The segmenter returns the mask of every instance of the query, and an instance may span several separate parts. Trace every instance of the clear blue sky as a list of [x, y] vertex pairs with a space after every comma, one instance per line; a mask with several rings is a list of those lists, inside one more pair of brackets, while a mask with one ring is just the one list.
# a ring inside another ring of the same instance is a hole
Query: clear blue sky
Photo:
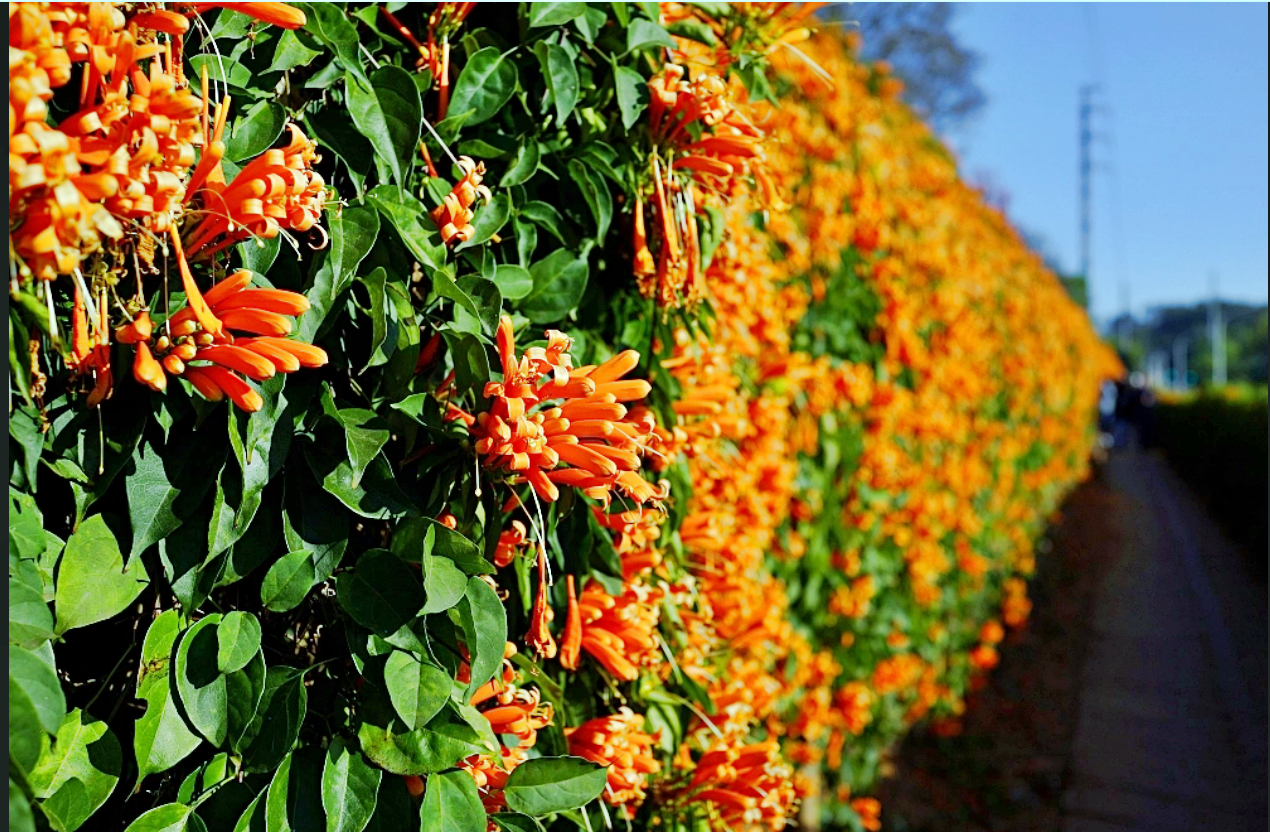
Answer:
[[1096, 114], [1094, 126], [1114, 140], [1095, 140], [1095, 163], [1109, 163], [1113, 171], [1096, 171], [1093, 182], [1092, 302], [1095, 318], [1101, 322], [1121, 311], [1126, 287], [1136, 315], [1155, 304], [1192, 302], [1210, 297], [1209, 273], [1217, 272], [1222, 298], [1263, 303], [1267, 300], [1268, 259], [1267, 254], [1267, 4], [973, 4], [959, 5], [952, 27], [961, 42], [982, 56], [977, 78], [989, 101], [976, 120], [950, 137], [966, 177], [984, 171], [1010, 196], [1008, 215], [1019, 225], [1041, 236], [1066, 269], [1078, 269], [1078, 89], [1083, 82], [1101, 82], [1101, 101], [1111, 112]]

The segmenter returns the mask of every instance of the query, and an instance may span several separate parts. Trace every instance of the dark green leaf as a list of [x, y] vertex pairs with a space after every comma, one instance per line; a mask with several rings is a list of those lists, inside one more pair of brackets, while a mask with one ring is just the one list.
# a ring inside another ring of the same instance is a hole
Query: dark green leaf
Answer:
[[371, 767], [357, 750], [347, 748], [342, 740], [334, 739], [327, 751], [321, 780], [321, 800], [326, 818], [326, 832], [363, 832], [375, 810], [376, 800], [383, 773], [378, 769]]
[[189, 755], [202, 741], [190, 731], [180, 714], [170, 688], [170, 657], [179, 629], [179, 613], [175, 610], [167, 610], [149, 626], [142, 648], [141, 670], [137, 685], [137, 696], [147, 702], [147, 710], [137, 722], [134, 738], [134, 750], [138, 768], [138, 783], [149, 774], [167, 770]]
[[12, 697], [15, 684], [22, 695], [29, 701], [38, 717], [40, 725], [47, 733], [55, 733], [61, 725], [66, 712], [66, 702], [58, 679], [52, 667], [34, 654], [14, 645], [10, 645], [8, 653], [10, 689]]
[[548, 323], [561, 320], [577, 306], [585, 290], [589, 271], [587, 262], [568, 250], [560, 249], [532, 266], [529, 271], [534, 283], [533, 291], [521, 301], [518, 309], [534, 323]]
[[227, 742], [230, 749], [238, 753], [245, 750], [247, 744], [244, 740], [251, 727], [261, 703], [265, 688], [267, 673], [263, 653], [257, 650], [244, 667], [225, 676], [225, 683], [227, 703]]
[[225, 158], [233, 162], [240, 162], [257, 156], [271, 147], [281, 134], [287, 122], [286, 112], [279, 104], [268, 101], [260, 101], [254, 105], [241, 117], [236, 120], [232, 133], [226, 142]]
[[353, 473], [352, 486], [357, 487], [366, 468], [388, 441], [391, 434], [387, 424], [372, 411], [358, 408], [347, 408], [338, 411], [337, 417], [345, 429], [347, 450]]
[[304, 117], [307, 131], [322, 147], [334, 153], [344, 165], [353, 183], [357, 196], [364, 194], [364, 183], [373, 166], [374, 150], [369, 141], [360, 133], [348, 114], [328, 109], [323, 110], [320, 117]]
[[261, 585], [261, 602], [268, 609], [278, 612], [283, 612], [294, 608], [302, 602], [315, 580], [315, 574], [312, 553], [305, 549], [287, 553], [270, 567]]
[[556, 208], [548, 203], [536, 200], [527, 202], [518, 208], [518, 213], [521, 218], [529, 220], [539, 227], [545, 230], [562, 243], [565, 242], [562, 230], [565, 226], [565, 220]]
[[655, 47], [675, 48], [675, 43], [665, 29], [650, 20], [642, 19], [633, 20], [627, 30], [627, 52], [642, 48]]
[[162, 448], [147, 441], [134, 457], [134, 467], [124, 477], [133, 537], [128, 560], [133, 561], [145, 550], [177, 529], [199, 504], [213, 480], [201, 466], [194, 463], [195, 454], [206, 455], [206, 449], [201, 440], [189, 439], [177, 446]]
[[40, 723], [40, 716], [30, 696], [23, 688], [21, 683], [10, 675], [8, 682], [8, 695], [9, 758], [11, 765], [11, 770], [15, 769], [25, 774], [36, 766], [42, 753], [48, 746], [47, 735]]
[[[332, 266], [333, 282], [326, 297], [328, 308], [354, 280], [359, 265], [369, 252], [377, 237], [380, 226], [380, 215], [373, 209], [360, 205], [346, 208], [339, 217], [328, 216], [327, 221], [330, 227], [331, 243], [328, 259]], [[310, 292], [310, 302], [314, 298]]]
[[288, 30], [281, 33], [269, 71], [283, 72], [299, 67], [308, 65], [322, 52], [312, 48], [306, 43], [307, 34], [297, 31]]
[[398, 715], [410, 730], [422, 728], [438, 713], [448, 700], [453, 682], [449, 675], [438, 667], [419, 661], [414, 655], [401, 651], [394, 651], [389, 657], [384, 670], [384, 677], [390, 699]]
[[389, 777], [381, 782], [373, 815], [363, 832], [399, 832], [410, 827], [413, 813], [413, 803], [403, 777]]
[[134, 558], [126, 571], [115, 538], [99, 514], [83, 522], [67, 542], [58, 571], [55, 601], [56, 624], [55, 632], [60, 635], [70, 629], [87, 625], [110, 618], [123, 610], [137, 598], [149, 582], [140, 558]]
[[518, 300], [527, 296], [533, 290], [533, 280], [528, 270], [519, 266], [511, 264], [499, 264], [495, 273], [494, 282], [498, 287], [503, 298], [509, 300]]
[[350, 114], [354, 122], [375, 148], [376, 155], [393, 171], [395, 182], [404, 185], [416, 155], [421, 128], [422, 108], [418, 89], [407, 72], [397, 66], [383, 66], [371, 74], [368, 86], [350, 72], [346, 79]]
[[577, 184], [590, 211], [597, 224], [596, 239], [601, 241], [607, 233], [612, 219], [612, 198], [609, 192], [604, 178], [581, 161], [573, 158], [567, 165], [572, 179]]
[[461, 623], [470, 658], [470, 680], [467, 691], [469, 698], [496, 673], [501, 665], [507, 633], [506, 613], [496, 591], [480, 577], [472, 576], [468, 581], [465, 597], [458, 605]]
[[521, 184], [529, 180], [537, 170], [540, 159], [540, 151], [538, 143], [533, 136], [527, 136], [521, 141], [511, 165], [500, 180], [499, 188], [507, 188]]
[[446, 255], [445, 246], [426, 209], [421, 202], [402, 188], [388, 185], [379, 185], [367, 195], [367, 202], [374, 206], [394, 227], [413, 256], [424, 265], [438, 271], [445, 265]]
[[456, 115], [472, 111], [467, 120], [467, 125], [476, 125], [493, 117], [511, 97], [515, 90], [517, 82], [516, 66], [512, 60], [503, 56], [497, 47], [490, 46], [482, 49], [472, 55], [463, 69], [454, 87], [448, 111]]
[[418, 562], [427, 553], [450, 559], [468, 575], [493, 574], [495, 567], [482, 556], [475, 543], [458, 531], [430, 518], [414, 518], [400, 524], [395, 531], [390, 545], [392, 550], [407, 561]]
[[218, 614], [212, 614], [200, 620], [182, 634], [177, 643], [174, 670], [176, 689], [185, 716], [198, 733], [214, 745], [219, 746], [225, 742], [228, 726], [225, 678], [218, 670], [218, 648], [217, 627], [222, 617]]
[[485, 811], [475, 781], [466, 771], [458, 770], [434, 774], [428, 777], [426, 788], [420, 808], [421, 832], [484, 832], [487, 823]]
[[469, 756], [480, 753], [490, 753], [491, 749], [484, 747], [477, 732], [464, 723], [435, 721], [429, 727], [411, 731], [397, 730], [391, 725], [385, 727], [364, 721], [358, 730], [363, 752], [375, 763], [389, 772], [404, 775], [421, 775], [443, 771]]
[[313, 473], [321, 479], [323, 489], [335, 497], [353, 512], [367, 518], [380, 519], [414, 513], [415, 509], [396, 481], [395, 474], [382, 452], [370, 463], [357, 486], [353, 485], [353, 470], [344, 453], [310, 443], [305, 449], [305, 457]]
[[528, 4], [530, 27], [556, 26], [566, 23], [585, 13], [587, 4], [583, 2], [534, 2]]
[[30, 408], [16, 408], [10, 413], [9, 424], [9, 435], [18, 442], [23, 452], [23, 471], [30, 490], [35, 492], [38, 467], [44, 438], [38, 423], [38, 419]]
[[454, 250], [458, 251], [482, 245], [488, 241], [506, 225], [511, 213], [511, 196], [505, 192], [500, 192], [489, 204], [476, 208], [473, 223], [474, 233], [472, 238], [459, 244]]
[[580, 81], [574, 61], [563, 47], [556, 44], [539, 41], [534, 48], [554, 106], [558, 124], [563, 123], [565, 119], [573, 110], [577, 103], [580, 93]]
[[326, 757], [319, 748], [305, 747], [296, 751], [283, 761], [270, 784], [266, 798], [266, 832], [317, 832], [325, 827], [322, 788], [322, 773]]
[[29, 802], [19, 786], [10, 777], [9, 784], [9, 799], [8, 826], [9, 832], [35, 832], [36, 828], [33, 814]]
[[241, 740], [246, 749], [244, 756], [244, 768], [252, 773], [276, 769], [295, 743], [307, 710], [307, 691], [303, 683], [303, 672], [292, 668], [275, 666], [268, 669], [263, 693], [256, 713]]
[[518, 766], [509, 778], [504, 791], [509, 809], [532, 816], [539, 816], [581, 807], [602, 794], [607, 781], [607, 768], [579, 757], [544, 757], [526, 761]]
[[649, 101], [648, 81], [637, 71], [629, 67], [614, 67], [614, 80], [618, 104], [624, 128], [630, 130], [639, 120]]
[[390, 636], [418, 615], [426, 600], [417, 571], [391, 551], [375, 549], [367, 552], [360, 558], [353, 569], [340, 575], [337, 580], [337, 591], [340, 604], [355, 621], [382, 637]]
[[362, 65], [363, 61], [359, 48], [359, 38], [355, 24], [346, 17], [342, 8], [336, 5], [322, 2], [314, 2], [306, 5], [306, 15], [308, 19], [305, 29], [333, 48], [339, 63], [343, 68], [364, 83], [369, 84]]
[[205, 66], [208, 75], [209, 81], [214, 84], [234, 86], [246, 91], [252, 90], [254, 77], [252, 72], [245, 66], [227, 57], [215, 55], [204, 54], [195, 56], [189, 59], [189, 63], [193, 71], [190, 76], [197, 79]]
[[261, 628], [258, 620], [251, 612], [233, 611], [225, 615], [217, 629], [218, 652], [217, 657], [218, 668], [221, 673], [231, 673], [245, 667], [260, 648], [261, 636]]

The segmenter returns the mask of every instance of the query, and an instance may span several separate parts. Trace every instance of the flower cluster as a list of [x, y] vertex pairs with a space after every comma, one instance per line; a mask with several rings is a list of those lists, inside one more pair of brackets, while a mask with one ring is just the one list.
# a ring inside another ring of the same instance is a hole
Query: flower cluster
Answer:
[[660, 491], [637, 474], [652, 435], [653, 421], [648, 411], [627, 408], [626, 403], [642, 400], [651, 390], [648, 381], [623, 378], [638, 365], [639, 354], [627, 349], [600, 365], [572, 367], [570, 338], [556, 331], [547, 332], [547, 347], [532, 347], [517, 359], [512, 321], [504, 315], [498, 327], [497, 340], [503, 379], [487, 383], [483, 395], [492, 402], [488, 410], [470, 420], [477, 451], [491, 468], [504, 470], [529, 483], [540, 498], [553, 503], [559, 496], [559, 484], [581, 488], [588, 496], [607, 501], [613, 490], [641, 503], [656, 499]]

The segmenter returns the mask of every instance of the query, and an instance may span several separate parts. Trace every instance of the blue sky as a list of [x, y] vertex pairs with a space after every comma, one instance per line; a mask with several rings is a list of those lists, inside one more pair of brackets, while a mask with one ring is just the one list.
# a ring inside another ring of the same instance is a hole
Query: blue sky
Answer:
[[1111, 166], [1094, 174], [1091, 300], [1096, 320], [1103, 321], [1122, 310], [1126, 287], [1132, 310], [1139, 315], [1151, 305], [1190, 302], [1211, 297], [1210, 275], [1216, 272], [1223, 298], [1264, 303], [1267, 298], [1267, 4], [973, 4], [960, 5], [952, 23], [959, 40], [982, 56], [977, 78], [989, 101], [975, 121], [949, 137], [967, 178], [985, 172], [1010, 195], [1008, 214], [1018, 225], [1042, 237], [1065, 269], [1078, 269], [1078, 89], [1082, 83], [1101, 82], [1099, 101], [1109, 109], [1096, 115], [1094, 127], [1111, 138], [1094, 141], [1095, 162]]

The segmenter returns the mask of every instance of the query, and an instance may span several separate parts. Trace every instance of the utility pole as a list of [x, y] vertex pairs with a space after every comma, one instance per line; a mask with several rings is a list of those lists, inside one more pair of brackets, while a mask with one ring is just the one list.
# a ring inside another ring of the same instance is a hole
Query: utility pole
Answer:
[[1187, 366], [1189, 333], [1183, 333], [1175, 338], [1173, 344], [1173, 385], [1174, 389], [1185, 391], [1188, 387], [1188, 370]]
[[1094, 85], [1083, 85], [1080, 89], [1079, 121], [1080, 159], [1080, 261], [1081, 275], [1086, 280], [1087, 297], [1089, 296], [1090, 278], [1090, 233], [1091, 223], [1090, 192], [1092, 165], [1091, 155], [1092, 133], [1091, 127], [1092, 107], [1091, 99], [1095, 89]]
[[1218, 285], [1218, 274], [1214, 271], [1209, 278], [1212, 289], [1212, 299], [1209, 304], [1208, 317], [1212, 354], [1212, 375], [1211, 382], [1214, 387], [1223, 387], [1227, 381], [1225, 327], [1222, 318], [1222, 311]]

